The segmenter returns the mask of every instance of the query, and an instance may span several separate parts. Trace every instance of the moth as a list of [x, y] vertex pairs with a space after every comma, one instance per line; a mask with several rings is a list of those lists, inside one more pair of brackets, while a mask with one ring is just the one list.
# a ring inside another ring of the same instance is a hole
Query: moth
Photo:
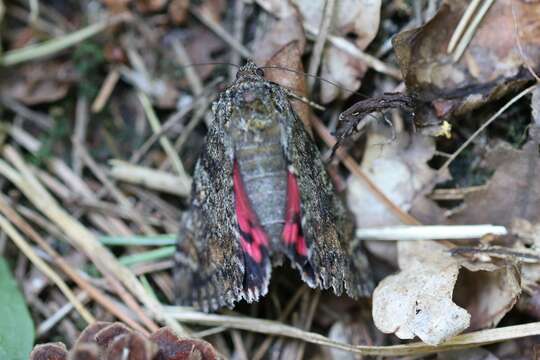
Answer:
[[249, 60], [237, 73], [235, 82], [219, 95], [212, 108], [215, 118], [208, 131], [204, 145], [194, 171], [191, 209], [184, 214], [178, 239], [174, 275], [177, 303], [210, 311], [224, 306], [231, 307], [239, 300], [256, 301], [267, 293], [273, 265], [281, 265], [285, 258], [298, 270], [304, 282], [313, 288], [332, 289], [338, 295], [345, 292], [352, 297], [367, 296], [373, 287], [367, 258], [358, 246], [353, 246], [353, 225], [340, 199], [336, 196], [334, 187], [319, 156], [319, 151], [290, 105], [285, 89], [264, 79], [264, 72]]

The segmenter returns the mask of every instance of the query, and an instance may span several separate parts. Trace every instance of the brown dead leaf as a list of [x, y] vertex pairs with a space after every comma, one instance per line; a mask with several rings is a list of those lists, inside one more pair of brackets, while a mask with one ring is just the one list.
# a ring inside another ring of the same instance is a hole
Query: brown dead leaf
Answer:
[[[447, 53], [448, 43], [469, 1], [465, 0], [447, 0], [432, 19], [421, 27], [398, 34], [393, 42], [396, 53], [408, 90], [423, 100], [431, 102], [437, 116], [441, 118], [454, 114], [465, 113], [524, 85], [532, 76], [522, 68], [527, 61], [535, 68], [540, 67], [540, 27], [532, 25], [533, 19], [537, 19], [540, 14], [540, 3], [536, 2], [505, 0], [495, 1], [485, 16], [465, 52], [458, 62], [453, 62], [452, 55]], [[525, 53], [520, 52], [517, 38], [518, 34]], [[517, 24], [514, 20], [513, 12], [516, 14]], [[426, 122], [426, 118], [416, 120]]]
[[[334, 17], [330, 31], [332, 35], [354, 39], [355, 44], [361, 51], [369, 45], [377, 33], [379, 26], [381, 2], [377, 0], [365, 0], [359, 1], [351, 0], [337, 2], [334, 11]], [[350, 90], [356, 90], [360, 87], [362, 78], [367, 70], [366, 64], [347, 53], [332, 46], [327, 46], [324, 51], [321, 66], [321, 76]], [[308, 0], [294, 0], [308, 26], [314, 29], [319, 29], [324, 11], [325, 1], [321, 0], [314, 1]], [[328, 83], [321, 83], [321, 103], [328, 103], [338, 97], [347, 98], [352, 93], [342, 91], [337, 87]]]
[[470, 331], [496, 326], [506, 313], [513, 308], [521, 293], [520, 272], [518, 268], [513, 264], [503, 264], [497, 267], [494, 271], [492, 267], [489, 271], [481, 270], [475, 270], [463, 269], [460, 274], [456, 287], [454, 297], [455, 301], [466, 309], [471, 315]]
[[464, 224], [482, 224], [487, 223], [510, 226], [515, 218], [524, 219], [534, 224], [540, 223], [540, 183], [538, 179], [540, 168], [540, 160], [538, 152], [538, 147], [540, 143], [540, 128], [532, 127], [529, 131], [531, 138], [524, 146], [522, 150], [517, 150], [504, 143], [500, 144], [488, 154], [486, 162], [488, 168], [495, 169], [495, 172], [488, 182], [486, 188], [472, 193], [466, 194], [465, 199], [465, 208], [450, 218], [453, 223]]
[[[339, 321], [333, 324], [329, 332], [328, 337], [332, 340], [338, 342], [356, 345], [360, 345], [372, 343], [372, 338], [368, 324], [372, 323], [367, 315], [366, 317], [362, 316], [362, 318], [355, 321]], [[324, 358], [335, 360], [354, 360], [358, 359], [358, 355], [347, 351], [331, 348], [325, 349], [328, 353]]]
[[168, 6], [168, 14], [173, 24], [178, 25], [183, 24], [187, 17], [188, 13], [189, 4], [189, 0], [172, 0]]
[[0, 87], [0, 93], [4, 96], [16, 99], [27, 105], [33, 105], [53, 102], [64, 97], [67, 93], [71, 85], [76, 79], [75, 71], [71, 63], [54, 60], [44, 62], [42, 61], [39, 66], [32, 64], [28, 64], [21, 66], [15, 70], [3, 73], [3, 77]]
[[[293, 41], [285, 46], [268, 61], [265, 66], [272, 67], [280, 67], [292, 70], [293, 72], [280, 69], [272, 69], [270, 68], [265, 70], [265, 78], [278, 84], [291, 91], [298, 96], [307, 97], [307, 91], [305, 77], [302, 75], [304, 71], [301, 57], [301, 53], [298, 41]], [[304, 124], [304, 125], [311, 135], [310, 113], [311, 114], [309, 106], [306, 103], [296, 99], [290, 99], [293, 108]]]
[[[183, 44], [189, 56], [189, 58], [193, 64], [202, 64], [220, 61], [224, 61], [224, 58], [215, 55], [223, 52], [227, 45], [216, 35], [205, 27], [198, 25], [192, 25], [178, 36], [178, 40]], [[213, 66], [196, 66], [195, 70], [203, 80], [208, 78], [214, 68]]]
[[102, 1], [108, 8], [112, 13], [119, 13], [123, 12], [127, 10], [129, 3], [133, 0], [102, 0]]
[[141, 13], [157, 12], [163, 9], [167, 3], [168, 0], [135, 0], [136, 9]]
[[[277, 54], [290, 44], [296, 42], [296, 47], [301, 56], [304, 51], [306, 42], [305, 35], [297, 12], [292, 6], [287, 16], [276, 19], [269, 18], [265, 24], [265, 30], [258, 32], [259, 37], [254, 40], [254, 48], [258, 50], [254, 52], [254, 61], [258, 64], [266, 64]], [[286, 63], [284, 67], [290, 67]]]
[[[337, 2], [331, 27], [329, 33], [336, 36], [353, 39], [355, 45], [362, 50], [366, 48], [376, 35], [379, 28], [381, 0], [347, 0]], [[346, 88], [352, 90], [358, 89], [361, 83], [361, 79], [367, 70], [367, 66], [359, 60], [347, 53], [332, 46], [328, 45], [322, 54], [321, 69], [321, 76]], [[294, 17], [302, 25], [299, 20], [303, 21], [306, 27], [310, 29], [319, 29], [324, 11], [326, 0], [292, 0], [298, 11], [288, 1], [266, 0], [257, 0], [258, 4], [266, 10], [283, 21], [288, 18]], [[342, 91], [334, 85], [326, 83], [321, 83], [321, 101], [326, 104], [339, 96], [343, 98], [350, 96], [351, 91]], [[290, 41], [290, 36], [284, 38]]]
[[[397, 205], [405, 211], [409, 210], [414, 199], [420, 195], [428, 193], [433, 189], [436, 172], [427, 165], [427, 161], [433, 157], [435, 146], [432, 138], [416, 134], [411, 137], [406, 133], [399, 134], [397, 139], [389, 143], [387, 134], [372, 132], [368, 135], [366, 149], [361, 166], [364, 171], [378, 186], [381, 191]], [[348, 183], [347, 201], [350, 209], [355, 215], [357, 227], [370, 227], [394, 225], [401, 224], [400, 220], [383, 204], [371, 193], [369, 189], [362, 181], [355, 177], [350, 177]]]

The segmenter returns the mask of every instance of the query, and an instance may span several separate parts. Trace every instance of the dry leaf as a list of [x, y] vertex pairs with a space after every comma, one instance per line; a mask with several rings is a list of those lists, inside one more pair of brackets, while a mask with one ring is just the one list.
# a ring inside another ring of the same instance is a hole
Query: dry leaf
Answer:
[[[365, 49], [376, 35], [379, 27], [381, 0], [346, 0], [336, 2], [333, 19], [329, 31], [331, 35], [350, 38], [354, 39], [355, 45], [361, 49]], [[321, 76], [350, 90], [355, 90], [360, 87], [361, 79], [367, 70], [367, 66], [355, 57], [332, 46], [328, 45], [322, 54], [321, 69]], [[259, 5], [282, 21], [293, 18], [302, 26], [299, 20], [303, 21], [308, 29], [319, 29], [324, 11], [326, 0], [292, 0], [298, 11], [288, 1], [266, 0], [256, 0]], [[342, 91], [334, 85], [326, 83], [321, 83], [321, 101], [326, 104], [339, 96], [345, 98], [351, 95], [351, 91]], [[294, 31], [282, 32], [283, 40], [281, 44], [290, 42]], [[260, 49], [263, 53], [268, 50]]]
[[[306, 97], [307, 93], [305, 78], [303, 75], [304, 70], [301, 57], [302, 53], [299, 48], [299, 41], [293, 41], [285, 46], [268, 61], [265, 66], [273, 67], [282, 67], [293, 70], [295, 72], [286, 71], [279, 69], [265, 69], [265, 78], [278, 84], [291, 91], [298, 96]], [[296, 99], [291, 99], [290, 101], [297, 115], [299, 116], [307, 130], [311, 133], [310, 114], [311, 114], [309, 106], [306, 103]]]
[[174, 25], [179, 25], [183, 24], [187, 17], [188, 13], [189, 4], [189, 0], [172, 0], [168, 6], [168, 14]]
[[27, 105], [34, 105], [53, 102], [65, 97], [71, 85], [77, 79], [72, 63], [64, 61], [50, 60], [51, 61], [41, 62], [38, 67], [34, 64], [27, 64], [17, 68], [17, 71], [8, 71], [4, 72], [0, 91], [3, 96], [14, 98]]
[[416, 241], [414, 242], [399, 242], [398, 247], [401, 272], [386, 278], [378, 285], [373, 294], [373, 318], [376, 326], [384, 333], [395, 333], [400, 339], [411, 339], [417, 336], [423, 341], [431, 345], [437, 345], [465, 330], [469, 326], [470, 316], [466, 310], [452, 302], [452, 294], [459, 270], [459, 264], [457, 259], [451, 256], [444, 246], [432, 241]]
[[[254, 40], [254, 47], [257, 51], [254, 52], [254, 61], [258, 64], [265, 64], [272, 58], [290, 44], [296, 41], [296, 47], [301, 55], [303, 54], [306, 42], [305, 36], [298, 13], [294, 8], [291, 8], [287, 16], [278, 19], [268, 18], [264, 25], [265, 27], [263, 30], [258, 32], [259, 37]], [[289, 66], [281, 64], [287, 68]]]
[[[540, 27], [531, 25], [540, 14], [540, 3], [536, 2], [505, 0], [495, 1], [481, 22], [465, 52], [458, 62], [452, 61], [452, 54], [447, 53], [448, 43], [469, 2], [468, 0], [447, 0], [432, 19], [421, 27], [398, 34], [393, 42], [396, 53], [408, 90], [423, 100], [431, 102], [434, 111], [439, 118], [466, 113], [477, 107], [523, 86], [532, 76], [522, 68], [526, 62], [536, 68], [540, 66]], [[420, 112], [417, 121], [428, 122], [424, 117], [426, 112]], [[520, 52], [517, 38], [518, 34], [525, 53]]]
[[159, 11], [163, 9], [167, 3], [168, 0], [136, 0], [135, 3], [137, 10], [142, 13], [155, 12]]
[[540, 128], [532, 127], [529, 131], [531, 138], [524, 146], [522, 150], [517, 150], [503, 143], [487, 154], [487, 167], [496, 170], [488, 182], [486, 188], [466, 195], [464, 210], [451, 217], [452, 223], [467, 224], [480, 224], [487, 223], [510, 226], [515, 218], [525, 219], [531, 223], [536, 224], [540, 222], [540, 184], [538, 180], [540, 168], [540, 159], [538, 155]]
[[[408, 211], [411, 207], [412, 202], [416, 197], [430, 192], [435, 184], [434, 181], [436, 172], [427, 165], [427, 161], [433, 157], [435, 146], [432, 138], [416, 134], [411, 137], [407, 134], [400, 134], [396, 140], [388, 143], [389, 136], [373, 132], [368, 135], [366, 150], [361, 166], [364, 171], [377, 185], [383, 193], [404, 211]], [[356, 177], [349, 177], [347, 191], [347, 200], [349, 207], [355, 216], [357, 227], [370, 227], [394, 225], [401, 224], [400, 220], [383, 204], [375, 197], [364, 183]]]
[[513, 308], [521, 293], [520, 272], [516, 266], [512, 264], [503, 264], [495, 269], [473, 271], [469, 271], [470, 267], [463, 265], [469, 269], [463, 269], [458, 280], [454, 297], [455, 301], [465, 308], [471, 315], [470, 331], [488, 327], [492, 327], [496, 326], [506, 313]]
[[[353, 38], [356, 46], [363, 50], [371, 43], [378, 31], [380, 18], [381, 0], [347, 0], [336, 2], [332, 24], [330, 30], [330, 34], [342, 37]], [[360, 87], [362, 79], [368, 67], [361, 61], [347, 53], [332, 46], [327, 46], [324, 51], [321, 66], [321, 76], [350, 90], [356, 90]], [[312, 29], [319, 29], [325, 9], [326, 0], [293, 0], [298, 7], [301, 14], [308, 27]], [[328, 103], [338, 97], [347, 98], [352, 93], [342, 91], [334, 85], [326, 83], [321, 83], [321, 102]]]

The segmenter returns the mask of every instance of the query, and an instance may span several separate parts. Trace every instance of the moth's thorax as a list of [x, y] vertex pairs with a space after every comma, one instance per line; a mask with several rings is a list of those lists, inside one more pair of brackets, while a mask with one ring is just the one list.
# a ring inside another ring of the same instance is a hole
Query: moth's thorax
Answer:
[[235, 159], [238, 163], [245, 190], [250, 200], [252, 208], [270, 238], [279, 243], [285, 217], [287, 166], [283, 151], [281, 140], [282, 139], [280, 119], [280, 112], [276, 109], [274, 100], [269, 86], [261, 82], [248, 82], [239, 87], [236, 94], [232, 98], [231, 115], [229, 121], [229, 129], [234, 146]]

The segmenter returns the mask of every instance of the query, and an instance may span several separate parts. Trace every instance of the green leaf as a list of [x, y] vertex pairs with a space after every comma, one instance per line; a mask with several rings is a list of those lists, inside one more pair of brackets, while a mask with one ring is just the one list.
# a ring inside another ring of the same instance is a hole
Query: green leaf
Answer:
[[20, 292], [4, 258], [0, 257], [0, 359], [19, 360], [27, 360], [32, 349], [34, 340], [34, 325], [25, 303], [25, 300]]

